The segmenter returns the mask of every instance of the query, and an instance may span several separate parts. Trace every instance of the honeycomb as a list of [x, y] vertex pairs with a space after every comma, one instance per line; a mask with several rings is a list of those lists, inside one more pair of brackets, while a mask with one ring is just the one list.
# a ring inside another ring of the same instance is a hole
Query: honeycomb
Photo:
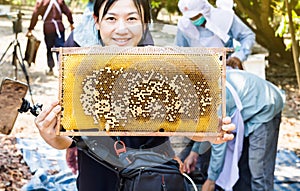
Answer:
[[60, 48], [60, 92], [59, 97], [63, 110], [60, 117], [60, 131], [75, 131], [84, 132], [90, 130], [94, 132], [131, 132], [131, 135], [140, 132], [219, 132], [219, 118], [224, 101], [222, 97], [224, 86], [223, 76], [225, 71], [221, 57], [226, 53], [226, 49], [220, 48], [210, 49], [206, 48], [160, 47], [134, 47], [130, 48], [110, 47], [95, 47], [83, 48]]

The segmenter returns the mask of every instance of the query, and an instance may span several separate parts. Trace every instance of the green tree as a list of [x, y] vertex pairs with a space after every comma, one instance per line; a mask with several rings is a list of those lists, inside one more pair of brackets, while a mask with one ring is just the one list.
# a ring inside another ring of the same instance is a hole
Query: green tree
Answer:
[[[270, 55], [269, 58], [272, 63], [276, 63], [280, 64], [285, 63], [290, 66], [291, 64], [292, 56], [290, 47], [290, 43], [285, 43], [285, 37], [289, 36], [287, 11], [283, 0], [236, 0], [235, 2], [237, 6], [235, 8], [236, 13], [240, 16], [243, 21], [255, 32], [256, 36], [256, 41], [264, 47], [269, 50]], [[294, 13], [293, 16], [296, 22], [294, 22], [296, 31], [298, 31], [298, 41], [299, 39], [299, 31], [300, 27], [299, 18], [300, 18], [296, 13], [298, 10], [299, 4], [298, 0], [292, 0], [291, 7]]]
[[6, 5], [11, 3], [10, 2], [9, 0], [8, 0], [0, 0], [0, 4]]
[[158, 21], [157, 17], [162, 8], [164, 8], [169, 12], [167, 13], [172, 14], [179, 11], [177, 6], [178, 0], [151, 0], [151, 5], [152, 9], [151, 14], [152, 12], [152, 18], [154, 22], [156, 22]]
[[153, 21], [156, 22], [157, 22], [158, 13], [160, 12], [160, 11], [164, 6], [165, 5], [164, 2], [163, 2], [159, 0], [151, 0], [151, 4], [152, 10], [151, 9], [152, 17]]

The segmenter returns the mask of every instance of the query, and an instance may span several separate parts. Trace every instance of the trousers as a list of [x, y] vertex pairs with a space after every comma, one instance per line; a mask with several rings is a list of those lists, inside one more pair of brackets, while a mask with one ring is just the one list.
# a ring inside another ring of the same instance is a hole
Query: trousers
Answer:
[[245, 137], [244, 141], [242, 154], [238, 164], [239, 168], [239, 179], [232, 189], [235, 191], [274, 191], [274, 176], [275, 164], [277, 149], [279, 130], [281, 119], [281, 112], [271, 120], [265, 123], [262, 123], [260, 127], [259, 127], [247, 137]]
[[[57, 33], [53, 32], [55, 33], [45, 34], [44, 33], [44, 37], [47, 50], [47, 63], [49, 68], [52, 69], [55, 65], [53, 55], [51, 49], [51, 48], [56, 47], [63, 47], [64, 45], [65, 40], [65, 36], [64, 32], [60, 32], [61, 36], [61, 38], [58, 37]], [[58, 54], [59, 53], [55, 54], [58, 55]]]

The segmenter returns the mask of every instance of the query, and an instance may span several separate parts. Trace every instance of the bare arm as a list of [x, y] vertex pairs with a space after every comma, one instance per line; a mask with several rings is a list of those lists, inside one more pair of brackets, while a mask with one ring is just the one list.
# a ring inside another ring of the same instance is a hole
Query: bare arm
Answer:
[[70, 137], [64, 136], [60, 136], [56, 134], [56, 127], [55, 129], [57, 122], [57, 116], [61, 111], [61, 107], [58, 103], [58, 101], [54, 101], [49, 107], [45, 109], [39, 114], [35, 120], [35, 124], [39, 130], [41, 137], [51, 146], [57, 149], [65, 149], [69, 147], [72, 143], [72, 139]]

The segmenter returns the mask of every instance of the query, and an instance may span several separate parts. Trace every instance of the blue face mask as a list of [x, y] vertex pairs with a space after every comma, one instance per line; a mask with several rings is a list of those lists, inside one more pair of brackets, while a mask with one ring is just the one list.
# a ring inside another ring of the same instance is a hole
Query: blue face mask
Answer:
[[196, 26], [200, 26], [207, 20], [203, 17], [205, 16], [202, 16], [197, 19], [192, 21], [192, 23]]

